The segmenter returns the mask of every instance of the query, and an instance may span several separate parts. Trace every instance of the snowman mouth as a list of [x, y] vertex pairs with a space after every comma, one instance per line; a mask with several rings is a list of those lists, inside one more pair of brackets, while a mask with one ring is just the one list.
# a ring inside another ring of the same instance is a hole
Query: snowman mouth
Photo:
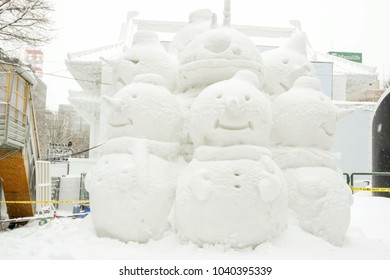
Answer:
[[286, 91], [290, 90], [289, 89], [289, 88], [285, 83], [281, 82], [278, 84]]
[[327, 128], [325, 123], [321, 125], [320, 128], [327, 136], [332, 137], [334, 134], [335, 133], [331, 131]]
[[128, 118], [127, 119], [117, 122], [109, 122], [110, 126], [117, 128], [122, 127], [128, 126], [132, 126], [133, 124], [133, 123], [132, 119]]
[[253, 130], [253, 123], [250, 121], [246, 122], [248, 123], [236, 125], [237, 124], [225, 124], [221, 123], [219, 119], [217, 119], [214, 124], [214, 128], [216, 129], [233, 130], [233, 131], [238, 130], [243, 130], [248, 129]]

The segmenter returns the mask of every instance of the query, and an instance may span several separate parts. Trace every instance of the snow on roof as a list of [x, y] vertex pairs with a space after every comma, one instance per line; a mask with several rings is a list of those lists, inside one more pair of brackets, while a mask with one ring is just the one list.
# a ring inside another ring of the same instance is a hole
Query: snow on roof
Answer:
[[314, 54], [314, 56], [312, 52], [312, 59], [315, 61], [320, 61], [333, 62], [334, 67], [333, 68], [334, 72], [336, 73], [355, 74], [372, 75], [379, 76], [376, 72], [376, 67], [366, 65], [348, 60], [343, 58], [328, 54], [321, 53], [316, 51], [311, 51], [315, 53]]

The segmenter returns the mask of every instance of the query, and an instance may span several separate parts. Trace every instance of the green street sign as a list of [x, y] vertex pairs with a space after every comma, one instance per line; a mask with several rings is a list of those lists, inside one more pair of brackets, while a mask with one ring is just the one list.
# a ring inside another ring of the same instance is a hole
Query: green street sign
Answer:
[[362, 63], [362, 53], [348, 52], [343, 52], [329, 51], [328, 54], [343, 58], [354, 62], [361, 63]]

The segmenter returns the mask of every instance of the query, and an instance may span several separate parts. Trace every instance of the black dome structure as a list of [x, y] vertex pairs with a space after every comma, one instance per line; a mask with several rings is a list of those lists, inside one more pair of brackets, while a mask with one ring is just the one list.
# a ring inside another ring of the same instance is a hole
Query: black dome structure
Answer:
[[[390, 172], [390, 93], [390, 88], [386, 90], [386, 91], [378, 102], [378, 104], [374, 114], [372, 125], [372, 172]], [[390, 188], [390, 176], [373, 176], [372, 181], [372, 186], [380, 188]], [[390, 192], [373, 192], [374, 196], [390, 197]]]

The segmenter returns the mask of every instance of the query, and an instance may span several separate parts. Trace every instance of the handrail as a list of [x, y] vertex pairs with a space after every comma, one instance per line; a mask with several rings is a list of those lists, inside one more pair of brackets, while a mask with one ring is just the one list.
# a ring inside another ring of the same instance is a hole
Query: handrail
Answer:
[[346, 180], [348, 185], [352, 184], [351, 183], [350, 175], [347, 173], [343, 173], [344, 176], [346, 176]]
[[380, 176], [390, 176], [390, 172], [358, 172], [354, 173], [351, 173], [350, 178], [350, 183], [353, 187], [354, 183], [354, 177], [357, 175], [367, 175], [371, 176], [369, 175]]

